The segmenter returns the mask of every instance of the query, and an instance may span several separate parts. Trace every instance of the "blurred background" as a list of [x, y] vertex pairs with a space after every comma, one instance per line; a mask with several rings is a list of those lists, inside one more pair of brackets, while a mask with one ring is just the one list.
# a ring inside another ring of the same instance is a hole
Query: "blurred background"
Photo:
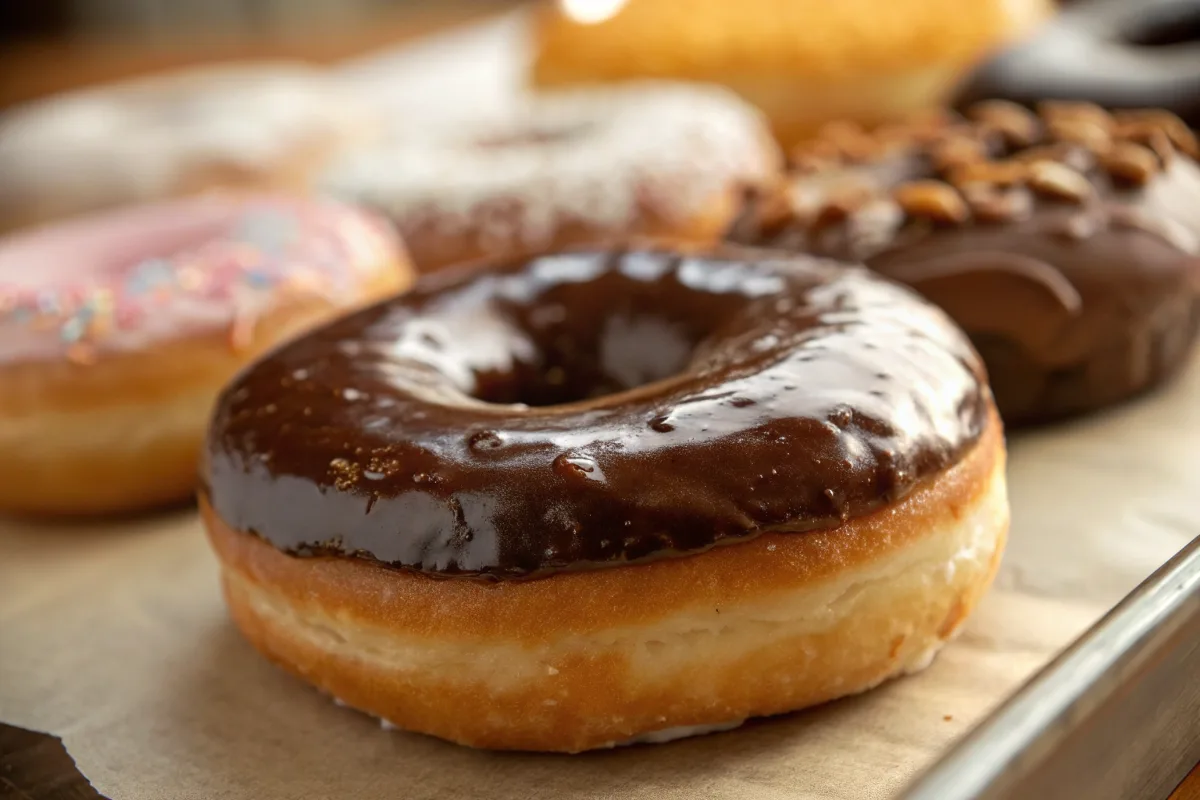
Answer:
[[372, 51], [516, 5], [518, 0], [2, 0], [0, 8], [0, 108], [59, 91], [177, 67], [243, 58], [298, 58], [322, 64]]

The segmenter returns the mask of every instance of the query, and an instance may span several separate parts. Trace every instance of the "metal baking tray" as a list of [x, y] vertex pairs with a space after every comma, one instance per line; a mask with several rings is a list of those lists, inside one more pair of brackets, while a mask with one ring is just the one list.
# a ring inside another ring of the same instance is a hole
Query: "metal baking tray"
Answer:
[[901, 793], [900, 800], [998, 800], [1166, 798], [1200, 760], [1200, 536], [1144, 582]]

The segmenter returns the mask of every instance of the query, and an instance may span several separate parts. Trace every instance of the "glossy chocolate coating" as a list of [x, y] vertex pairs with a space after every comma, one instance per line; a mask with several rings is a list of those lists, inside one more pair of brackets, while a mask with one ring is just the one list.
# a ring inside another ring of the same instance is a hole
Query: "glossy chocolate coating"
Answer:
[[694, 552], [770, 530], [799, 531], [831, 526], [895, 500], [955, 461], [980, 436], [991, 405], [980, 362], [964, 336], [933, 306], [864, 270], [809, 258], [731, 249], [700, 255], [634, 249], [575, 252], [425, 279], [413, 292], [354, 314], [283, 347], [239, 377], [219, 399], [207, 444], [204, 488], [217, 514], [234, 529], [255, 532], [288, 553], [353, 555], [432, 573], [517, 577]]
[[1001, 53], [978, 68], [959, 91], [955, 104], [962, 109], [980, 100], [1002, 98], [1032, 106], [1043, 100], [1086, 100], [1110, 109], [1165, 108], [1175, 113], [1193, 127], [1200, 127], [1200, 0], [1095, 0], [1070, 4], [1035, 37]]
[[[1058, 107], [1041, 118], [1014, 106], [991, 104], [976, 122], [959, 119], [890, 134], [876, 141], [878, 153], [865, 157], [866, 144], [856, 143], [857, 157], [826, 162], [814, 172], [796, 175], [789, 197], [753, 196], [728, 235], [735, 242], [855, 260], [914, 288], [946, 311], [966, 330], [983, 356], [1002, 416], [1008, 424], [1042, 422], [1108, 405], [1162, 382], [1185, 361], [1200, 321], [1200, 167], [1162, 132], [1171, 129], [1186, 150], [1196, 144], [1168, 120], [1163, 130], [1138, 119], [1115, 119], [1091, 107]], [[1070, 140], [1082, 136], [1097, 137], [1090, 145]]]

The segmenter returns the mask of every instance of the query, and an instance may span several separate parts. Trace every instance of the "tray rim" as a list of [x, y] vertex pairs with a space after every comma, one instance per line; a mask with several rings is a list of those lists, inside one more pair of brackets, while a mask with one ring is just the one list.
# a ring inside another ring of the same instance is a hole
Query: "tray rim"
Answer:
[[[899, 792], [897, 800], [1012, 800], [1066, 795], [1039, 793], [1055, 786], [1080, 791], [1078, 783], [1106, 779], [1115, 772], [1151, 790], [1154, 796], [1165, 798], [1200, 762], [1200, 644], [1200, 536], [1196, 537], [1037, 673]], [[1081, 753], [1104, 753], [1105, 727], [1097, 722], [1105, 715], [1123, 710], [1139, 718], [1137, 705], [1147, 695], [1177, 701], [1163, 714], [1141, 714], [1136, 726], [1117, 732], [1123, 741], [1152, 736], [1161, 756], [1151, 765], [1120, 756], [1084, 776], [1073, 757]], [[1118, 793], [1125, 784], [1114, 782], [1077, 795], [1096, 799], [1129, 796]]]

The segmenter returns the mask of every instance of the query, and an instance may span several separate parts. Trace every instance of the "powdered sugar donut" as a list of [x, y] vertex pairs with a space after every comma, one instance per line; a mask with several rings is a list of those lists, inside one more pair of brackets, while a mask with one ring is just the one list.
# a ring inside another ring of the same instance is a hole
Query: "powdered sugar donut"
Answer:
[[406, 126], [367, 148], [345, 153], [317, 181], [325, 192], [379, 209], [395, 220], [419, 270], [499, 254], [525, 254], [622, 234], [641, 234], [689, 240], [710, 240], [729, 218], [739, 184], [766, 179], [778, 169], [781, 158], [760, 114], [723, 90], [698, 86], [647, 83], [623, 88], [586, 90], [522, 100], [505, 113], [444, 125]]
[[111, 212], [0, 239], [0, 453], [0, 511], [90, 513], [131, 509], [185, 498], [193, 487], [197, 454], [210, 404], [221, 384], [256, 354], [315, 322], [403, 287], [411, 274], [388, 226], [374, 217], [332, 202], [303, 202], [267, 196], [240, 197], [209, 195]]
[[88, 89], [31, 103], [0, 116], [0, 227], [10, 229], [116, 205], [154, 200], [218, 186], [268, 190], [301, 188], [307, 184], [313, 169], [341, 147], [371, 134], [371, 116], [352, 102], [318, 69], [286, 61], [195, 69]]

